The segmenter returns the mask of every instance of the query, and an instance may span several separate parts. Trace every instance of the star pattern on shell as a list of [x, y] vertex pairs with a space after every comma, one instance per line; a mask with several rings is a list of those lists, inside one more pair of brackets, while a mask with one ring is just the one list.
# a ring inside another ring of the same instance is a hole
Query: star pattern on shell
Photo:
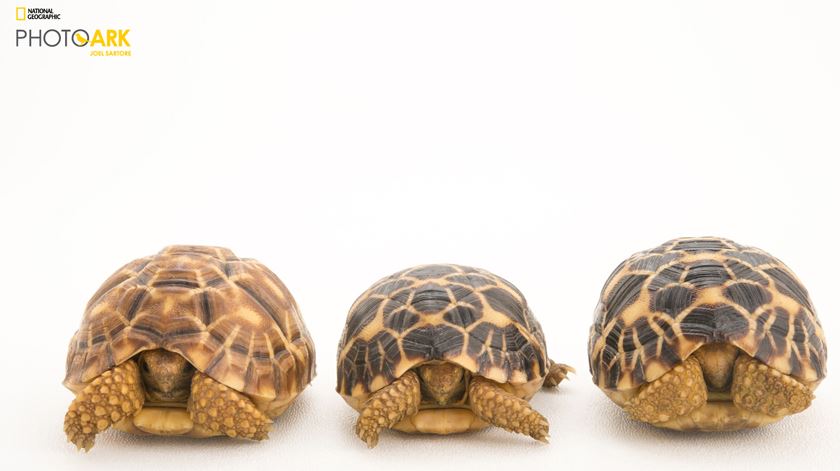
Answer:
[[547, 366], [545, 342], [541, 327], [532, 314], [521, 292], [509, 282], [485, 270], [457, 265], [423, 265], [396, 273], [377, 282], [358, 298], [351, 308], [339, 346], [338, 391], [346, 395], [370, 393], [391, 382], [409, 369], [425, 361], [444, 360], [456, 363], [472, 372], [500, 382], [523, 383], [545, 375]]
[[182, 355], [199, 370], [229, 387], [253, 396], [269, 399], [299, 393], [314, 377], [315, 350], [293, 297], [275, 274], [255, 260], [238, 258], [227, 248], [197, 246], [169, 246], [156, 255], [131, 261], [113, 274], [92, 297], [87, 306], [81, 326], [71, 341], [67, 359], [66, 386], [74, 389], [144, 350], [162, 348]]
[[653, 249], [635, 254], [618, 266], [605, 284], [596, 310], [589, 343], [590, 369], [597, 385], [610, 389], [630, 389], [656, 379], [705, 343], [729, 343], [781, 372], [808, 381], [815, 381], [825, 376], [826, 350], [823, 331], [807, 291], [788, 267], [762, 250], [740, 245], [728, 239], [704, 237], [671, 240]]

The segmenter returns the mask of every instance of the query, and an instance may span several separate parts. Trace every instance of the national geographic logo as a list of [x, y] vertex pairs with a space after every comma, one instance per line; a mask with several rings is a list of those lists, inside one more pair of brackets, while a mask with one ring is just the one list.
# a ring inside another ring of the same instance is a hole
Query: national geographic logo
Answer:
[[[54, 48], [78, 48], [89, 47], [89, 56], [102, 57], [131, 56], [131, 46], [128, 36], [131, 29], [93, 29], [89, 30], [85, 28], [52, 28], [48, 29], [16, 29], [16, 47], [39, 48], [43, 47]], [[16, 7], [16, 20], [20, 21], [37, 20], [61, 20], [61, 14], [56, 12], [51, 8], [38, 8]]]
[[55, 13], [52, 8], [38, 8], [16, 7], [16, 21], [35, 20], [59, 20], [61, 15], [60, 13]]

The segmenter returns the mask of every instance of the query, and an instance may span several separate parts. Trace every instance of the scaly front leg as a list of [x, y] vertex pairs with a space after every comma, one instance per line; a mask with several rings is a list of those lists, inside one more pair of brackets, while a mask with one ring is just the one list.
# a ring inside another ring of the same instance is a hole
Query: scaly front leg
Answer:
[[504, 390], [499, 384], [482, 377], [474, 376], [469, 385], [469, 403], [476, 416], [485, 421], [509, 431], [530, 436], [538, 441], [547, 442], [549, 429], [548, 421], [531, 407], [529, 403]]
[[638, 393], [623, 407], [633, 419], [652, 424], [659, 424], [685, 415], [703, 406], [707, 400], [707, 389], [700, 363], [696, 357], [692, 356], [676, 366], [656, 380], [641, 387]]
[[128, 360], [97, 377], [80, 392], [69, 407], [65, 416], [64, 430], [69, 441], [81, 449], [88, 451], [94, 444], [96, 434], [105, 430], [126, 417], [132, 416], [142, 409], [144, 401], [144, 393], [139, 371], [134, 361]]
[[405, 418], [416, 414], [421, 401], [421, 391], [419, 378], [414, 371], [408, 371], [391, 384], [377, 391], [367, 400], [356, 424], [356, 434], [371, 448], [376, 447], [381, 429], [390, 428]]
[[809, 407], [814, 395], [808, 387], [793, 378], [774, 369], [749, 356], [741, 354], [736, 361], [731, 389], [732, 400], [736, 407], [753, 412], [760, 413], [773, 417], [778, 417], [798, 413]]
[[254, 403], [245, 395], [216, 381], [205, 374], [197, 371], [193, 377], [191, 385], [191, 392], [187, 407], [191, 420], [199, 426], [217, 433], [229, 436], [257, 440], [266, 439], [272, 422], [264, 413], [257, 409]]

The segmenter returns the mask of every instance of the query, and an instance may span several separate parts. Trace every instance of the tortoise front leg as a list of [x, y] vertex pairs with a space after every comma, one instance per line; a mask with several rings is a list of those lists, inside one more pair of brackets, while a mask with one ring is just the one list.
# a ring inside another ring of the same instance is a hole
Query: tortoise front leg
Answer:
[[390, 428], [405, 418], [417, 413], [421, 400], [421, 391], [419, 378], [415, 372], [410, 370], [389, 385], [375, 392], [366, 402], [357, 421], [355, 430], [357, 435], [371, 448], [376, 447], [381, 429]]
[[778, 417], [798, 413], [809, 407], [814, 395], [809, 388], [795, 379], [778, 371], [751, 357], [743, 354], [736, 359], [731, 389], [732, 400], [735, 406], [741, 409], [764, 414], [773, 417]]
[[478, 418], [509, 431], [530, 436], [538, 441], [547, 442], [549, 429], [548, 420], [532, 408], [528, 402], [506, 391], [497, 383], [482, 377], [474, 376], [469, 384], [469, 403], [472, 410]]
[[692, 356], [654, 381], [641, 387], [637, 395], [625, 404], [624, 408], [633, 419], [652, 424], [666, 422], [672, 419], [683, 416], [703, 406], [708, 398], [707, 389], [700, 363], [696, 357]]
[[262, 440], [267, 438], [272, 421], [245, 395], [218, 382], [201, 372], [196, 372], [192, 378], [190, 395], [187, 406], [192, 421], [199, 426], [214, 432], [232, 437], [237, 437], [255, 440]]
[[549, 370], [544, 380], [543, 385], [544, 388], [553, 388], [558, 386], [563, 380], [567, 378], [568, 373], [575, 373], [575, 369], [568, 365], [557, 363], [552, 360], [549, 360]]
[[133, 360], [129, 360], [99, 375], [79, 393], [69, 407], [64, 419], [64, 430], [68, 440], [81, 449], [88, 451], [94, 444], [96, 434], [105, 430], [126, 417], [132, 416], [142, 409], [144, 401], [144, 393], [138, 367]]

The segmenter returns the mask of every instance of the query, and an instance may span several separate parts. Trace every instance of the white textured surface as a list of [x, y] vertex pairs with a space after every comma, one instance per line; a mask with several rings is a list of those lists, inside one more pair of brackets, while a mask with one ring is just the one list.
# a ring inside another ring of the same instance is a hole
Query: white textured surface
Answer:
[[[62, 11], [67, 25], [131, 27], [133, 58], [97, 59], [61, 49], [15, 49], [11, 2], [4, 0], [0, 22], [0, 89], [4, 94], [0, 124], [0, 313], [0, 466], [100, 469], [301, 469], [330, 466], [342, 469], [674, 469], [825, 469], [837, 466], [840, 394], [832, 371], [808, 411], [762, 430], [723, 434], [677, 434], [631, 423], [591, 384], [586, 365], [587, 330], [601, 284], [622, 258], [675, 236], [715, 234], [764, 248], [789, 264], [809, 287], [831, 347], [838, 338], [838, 171], [840, 115], [840, 34], [837, 2], [503, 2], [280, 2], [272, 7], [214, 2], [144, 2], [135, 6], [55, 1], [42, 5]], [[60, 425], [71, 394], [61, 387], [66, 347], [89, 295], [121, 264], [172, 243], [215, 243], [264, 262], [281, 276], [297, 298], [318, 347], [319, 376], [263, 443], [134, 437], [112, 432], [102, 435], [91, 453], [79, 454], [65, 442]], [[538, 394], [533, 404], [551, 420], [552, 444], [545, 446], [495, 430], [453, 437], [383, 435], [379, 448], [368, 452], [351, 433], [354, 414], [333, 391], [335, 348], [349, 304], [375, 279], [413, 264], [448, 261], [484, 267], [513, 281], [525, 293], [545, 329], [552, 358], [575, 365], [580, 373], [555, 393]]]

